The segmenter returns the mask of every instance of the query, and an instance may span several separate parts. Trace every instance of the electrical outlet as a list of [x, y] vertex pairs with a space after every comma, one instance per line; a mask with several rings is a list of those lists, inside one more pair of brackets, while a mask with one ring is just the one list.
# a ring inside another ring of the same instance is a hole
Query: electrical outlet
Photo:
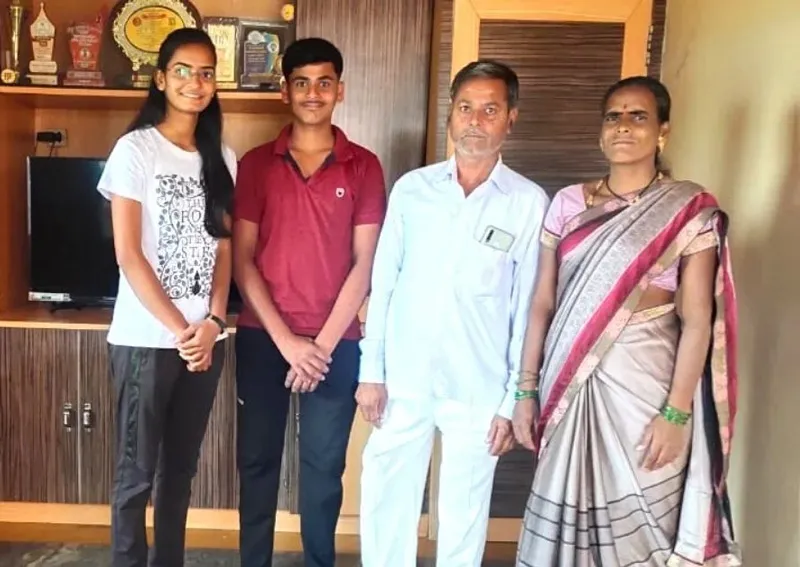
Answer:
[[[49, 147], [61, 147], [65, 146], [67, 142], [66, 137], [66, 130], [62, 129], [48, 129], [36, 133], [35, 139], [37, 144], [45, 144]], [[54, 142], [54, 141], [52, 141], [58, 137], [58, 141]]]
[[61, 139], [60, 141], [55, 143], [54, 146], [57, 147], [61, 147], [66, 146], [67, 142], [67, 131], [64, 129], [51, 129], [50, 131], [58, 133], [62, 134], [61, 135]]

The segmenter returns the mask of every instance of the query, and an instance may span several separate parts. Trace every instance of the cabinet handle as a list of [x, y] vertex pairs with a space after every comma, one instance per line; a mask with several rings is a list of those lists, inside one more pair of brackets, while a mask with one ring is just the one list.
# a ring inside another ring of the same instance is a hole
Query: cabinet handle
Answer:
[[83, 403], [82, 420], [82, 426], [84, 430], [91, 430], [94, 425], [94, 415], [91, 403]]
[[70, 432], [74, 427], [75, 421], [75, 412], [73, 407], [71, 403], [64, 403], [62, 409], [62, 426]]

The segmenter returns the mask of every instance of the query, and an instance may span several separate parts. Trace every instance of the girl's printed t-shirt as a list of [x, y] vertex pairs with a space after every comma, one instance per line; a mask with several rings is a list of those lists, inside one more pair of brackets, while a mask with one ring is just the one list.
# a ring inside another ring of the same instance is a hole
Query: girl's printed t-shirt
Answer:
[[[154, 126], [130, 132], [119, 139], [108, 158], [97, 189], [108, 200], [114, 195], [140, 201], [142, 209], [142, 251], [168, 296], [190, 324], [201, 321], [208, 314], [217, 247], [217, 240], [209, 235], [205, 227], [205, 199], [201, 175], [202, 162], [199, 152], [183, 150], [168, 140]], [[176, 336], [142, 305], [125, 276], [120, 269], [119, 288], [107, 341], [115, 345], [157, 348], [176, 348]], [[223, 156], [234, 182], [236, 178], [237, 164], [235, 153], [223, 144]]]

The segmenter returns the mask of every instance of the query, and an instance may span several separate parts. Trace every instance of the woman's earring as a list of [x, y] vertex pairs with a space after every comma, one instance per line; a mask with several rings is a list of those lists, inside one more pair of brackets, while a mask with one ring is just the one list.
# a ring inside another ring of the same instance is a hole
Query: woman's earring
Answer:
[[663, 153], [665, 145], [665, 141], [663, 137], [659, 137], [658, 142], [658, 148], [659, 152]]

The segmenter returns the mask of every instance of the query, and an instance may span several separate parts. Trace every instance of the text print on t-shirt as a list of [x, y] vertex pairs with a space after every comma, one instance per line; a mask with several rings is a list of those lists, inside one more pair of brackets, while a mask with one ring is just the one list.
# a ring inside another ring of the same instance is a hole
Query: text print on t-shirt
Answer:
[[205, 197], [202, 185], [198, 179], [174, 174], [162, 174], [156, 176], [157, 184], [157, 201], [160, 209], [158, 232], [158, 277], [163, 287], [171, 299], [180, 299], [195, 296], [206, 298], [210, 296], [217, 242], [208, 233], [204, 225], [205, 209]]

